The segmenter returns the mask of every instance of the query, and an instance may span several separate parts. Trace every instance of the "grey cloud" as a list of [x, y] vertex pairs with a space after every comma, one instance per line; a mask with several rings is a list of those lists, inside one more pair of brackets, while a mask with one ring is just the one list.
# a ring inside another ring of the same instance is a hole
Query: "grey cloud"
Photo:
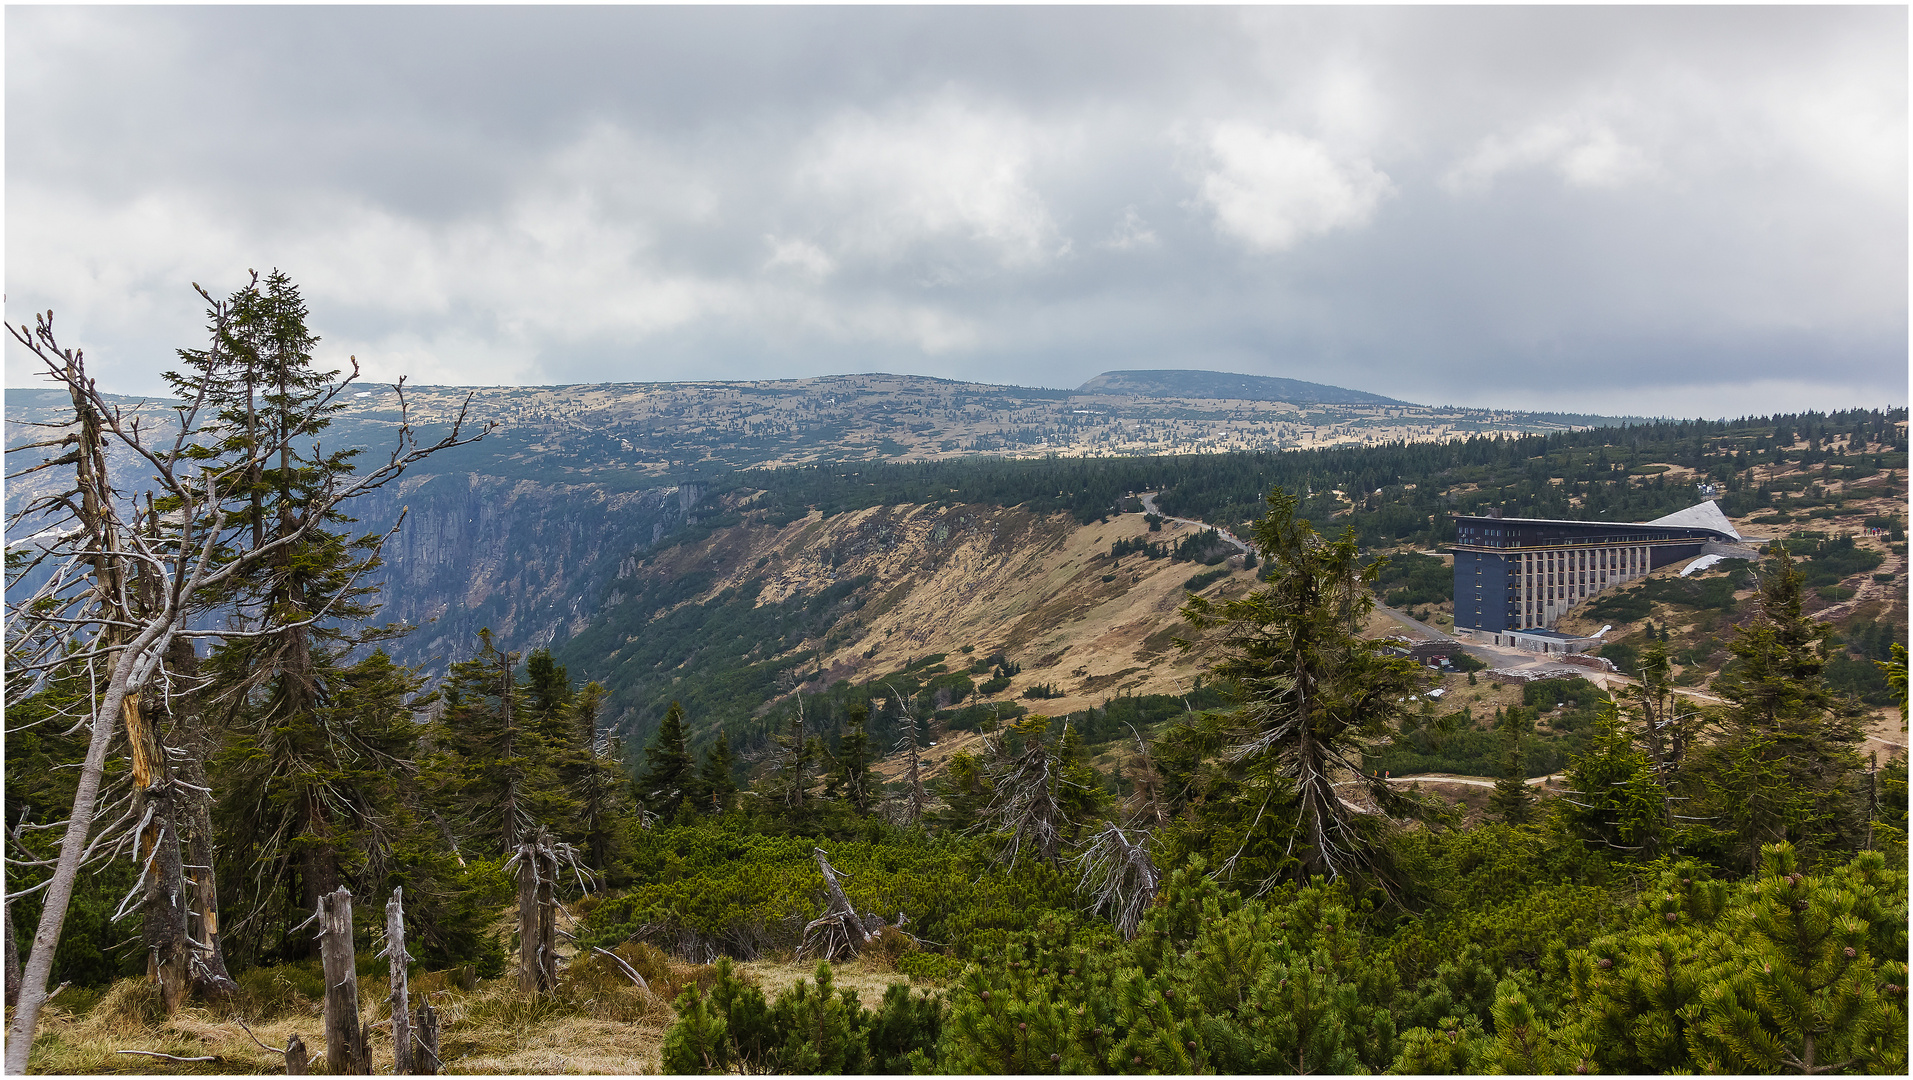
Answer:
[[283, 266], [304, 286], [327, 349], [357, 353], [375, 373], [444, 382], [773, 377], [878, 369], [1044, 385], [1073, 385], [1109, 367], [1203, 366], [1314, 379], [1421, 400], [1638, 411], [1643, 396], [1672, 413], [1906, 400], [1906, 11], [1898, 8], [200, 8], [13, 8], [8, 11], [8, 314], [54, 306], [116, 387], [143, 391], [200, 321], [187, 281], [229, 288], [247, 266]]

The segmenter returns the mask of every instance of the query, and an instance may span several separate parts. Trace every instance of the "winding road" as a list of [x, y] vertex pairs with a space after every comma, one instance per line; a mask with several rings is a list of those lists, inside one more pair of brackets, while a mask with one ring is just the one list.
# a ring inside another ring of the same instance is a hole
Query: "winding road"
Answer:
[[1202, 529], [1214, 529], [1221, 538], [1245, 553], [1251, 550], [1250, 546], [1236, 537], [1228, 530], [1199, 521], [1171, 516], [1162, 513], [1155, 504], [1156, 491], [1138, 496], [1146, 513], [1157, 515], [1171, 521], [1196, 527]]

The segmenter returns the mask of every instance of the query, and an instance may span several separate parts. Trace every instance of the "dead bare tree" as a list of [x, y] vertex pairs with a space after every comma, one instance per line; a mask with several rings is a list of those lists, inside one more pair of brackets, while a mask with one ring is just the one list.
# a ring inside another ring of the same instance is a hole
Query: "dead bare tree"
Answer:
[[419, 1075], [437, 1075], [441, 1070], [439, 1030], [440, 1020], [437, 1012], [428, 1000], [422, 1000], [413, 1018], [412, 1026], [416, 1034], [415, 1039], [417, 1053], [414, 1057], [415, 1072]]
[[[50, 312], [8, 332], [40, 362], [43, 376], [69, 392], [75, 417], [60, 434], [14, 449], [46, 451], [43, 460], [13, 476], [72, 465], [76, 479], [65, 489], [33, 499], [9, 520], [8, 550], [24, 553], [16, 573], [44, 575], [43, 583], [8, 601], [6, 624], [8, 710], [60, 679], [85, 687], [70, 730], [91, 729], [70, 813], [63, 823], [57, 859], [14, 864], [50, 866], [49, 877], [6, 899], [43, 891], [41, 916], [22, 975], [18, 1007], [8, 1031], [6, 1070], [24, 1073], [64, 920], [82, 867], [132, 846], [136, 855], [151, 855], [166, 834], [177, 844], [178, 822], [155, 830], [159, 806], [126, 813], [95, 830], [107, 755], [124, 723], [145, 742], [141, 695], [168, 684], [167, 659], [180, 638], [228, 637], [248, 631], [192, 629], [186, 620], [201, 598], [296, 545], [347, 500], [395, 480], [407, 466], [437, 451], [469, 442], [463, 410], [448, 436], [424, 447], [403, 419], [387, 459], [363, 473], [332, 475], [296, 521], [262, 543], [229, 526], [228, 506], [253, 473], [283, 452], [282, 440], [265, 439], [236, 452], [208, 453], [201, 432], [214, 421], [204, 383], [194, 398], [169, 405], [170, 424], [149, 422], [160, 409], [123, 409], [109, 401], [86, 373], [83, 352], [58, 344]], [[107, 467], [117, 457], [146, 474], [151, 493], [145, 508], [115, 488]], [[213, 318], [212, 353], [216, 359], [225, 339], [226, 306], [201, 289]], [[358, 375], [356, 359], [351, 377], [329, 385], [312, 407], [315, 413], [335, 402]], [[178, 783], [162, 759], [149, 763], [156, 783]], [[177, 876], [163, 887], [183, 902], [186, 892]], [[143, 889], [159, 860], [143, 865]], [[194, 940], [189, 948], [204, 955], [208, 943]], [[402, 418], [406, 415], [402, 382], [397, 388]]]
[[1113, 823], [1108, 822], [1085, 843], [1073, 862], [1082, 872], [1077, 891], [1090, 897], [1089, 912], [1106, 910], [1113, 924], [1126, 939], [1133, 938], [1139, 927], [1142, 915], [1155, 896], [1160, 885], [1160, 874], [1147, 850], [1148, 834], [1145, 830], [1133, 842], [1124, 830]]
[[555, 885], [558, 867], [558, 856], [550, 832], [541, 826], [534, 835], [519, 845], [512, 859], [517, 868], [520, 951], [520, 989], [530, 993], [548, 992], [556, 987]]
[[290, 1033], [286, 1048], [276, 1048], [262, 1042], [245, 1022], [243, 1018], [234, 1018], [256, 1045], [269, 1052], [283, 1055], [287, 1075], [308, 1075], [307, 1051], [301, 1038], [297, 1033]]
[[1138, 755], [1134, 760], [1139, 766], [1135, 774], [1135, 791], [1130, 801], [1130, 821], [1149, 820], [1157, 827], [1168, 823], [1168, 814], [1164, 804], [1161, 775], [1155, 764], [1147, 743], [1132, 723], [1130, 727], [1137, 745]]

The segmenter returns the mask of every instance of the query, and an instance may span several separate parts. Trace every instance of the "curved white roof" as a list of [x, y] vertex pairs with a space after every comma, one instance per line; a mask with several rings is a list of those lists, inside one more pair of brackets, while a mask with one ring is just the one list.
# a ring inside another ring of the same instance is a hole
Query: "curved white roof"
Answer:
[[1708, 529], [1723, 533], [1737, 540], [1743, 538], [1712, 499], [1699, 504], [1645, 523], [1651, 525]]

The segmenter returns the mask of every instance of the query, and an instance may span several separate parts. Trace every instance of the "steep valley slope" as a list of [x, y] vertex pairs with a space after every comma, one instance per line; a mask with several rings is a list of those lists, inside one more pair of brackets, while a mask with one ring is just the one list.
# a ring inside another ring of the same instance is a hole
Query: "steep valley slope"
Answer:
[[[998, 693], [964, 702], [1020, 702], [1054, 715], [1083, 709], [1117, 696], [1185, 693], [1196, 684], [1213, 651], [1198, 638], [1186, 653], [1172, 639], [1190, 634], [1177, 612], [1201, 564], [1110, 552], [1118, 541], [1176, 542], [1197, 530], [1167, 522], [1154, 534], [1139, 513], [1082, 525], [1066, 515], [976, 505], [871, 507], [826, 518], [817, 512], [780, 524], [759, 517], [621, 564], [598, 619], [555, 650], [576, 677], [601, 680], [612, 694], [607, 721], [627, 735], [643, 738], [672, 700], [682, 700], [695, 729], [760, 714], [799, 688], [814, 692], [840, 680], [864, 681], [934, 654], [1004, 657], [1021, 668]], [[1245, 592], [1253, 578], [1235, 555], [1197, 586], [1212, 595]], [[1032, 686], [1054, 696], [1024, 699]]]

